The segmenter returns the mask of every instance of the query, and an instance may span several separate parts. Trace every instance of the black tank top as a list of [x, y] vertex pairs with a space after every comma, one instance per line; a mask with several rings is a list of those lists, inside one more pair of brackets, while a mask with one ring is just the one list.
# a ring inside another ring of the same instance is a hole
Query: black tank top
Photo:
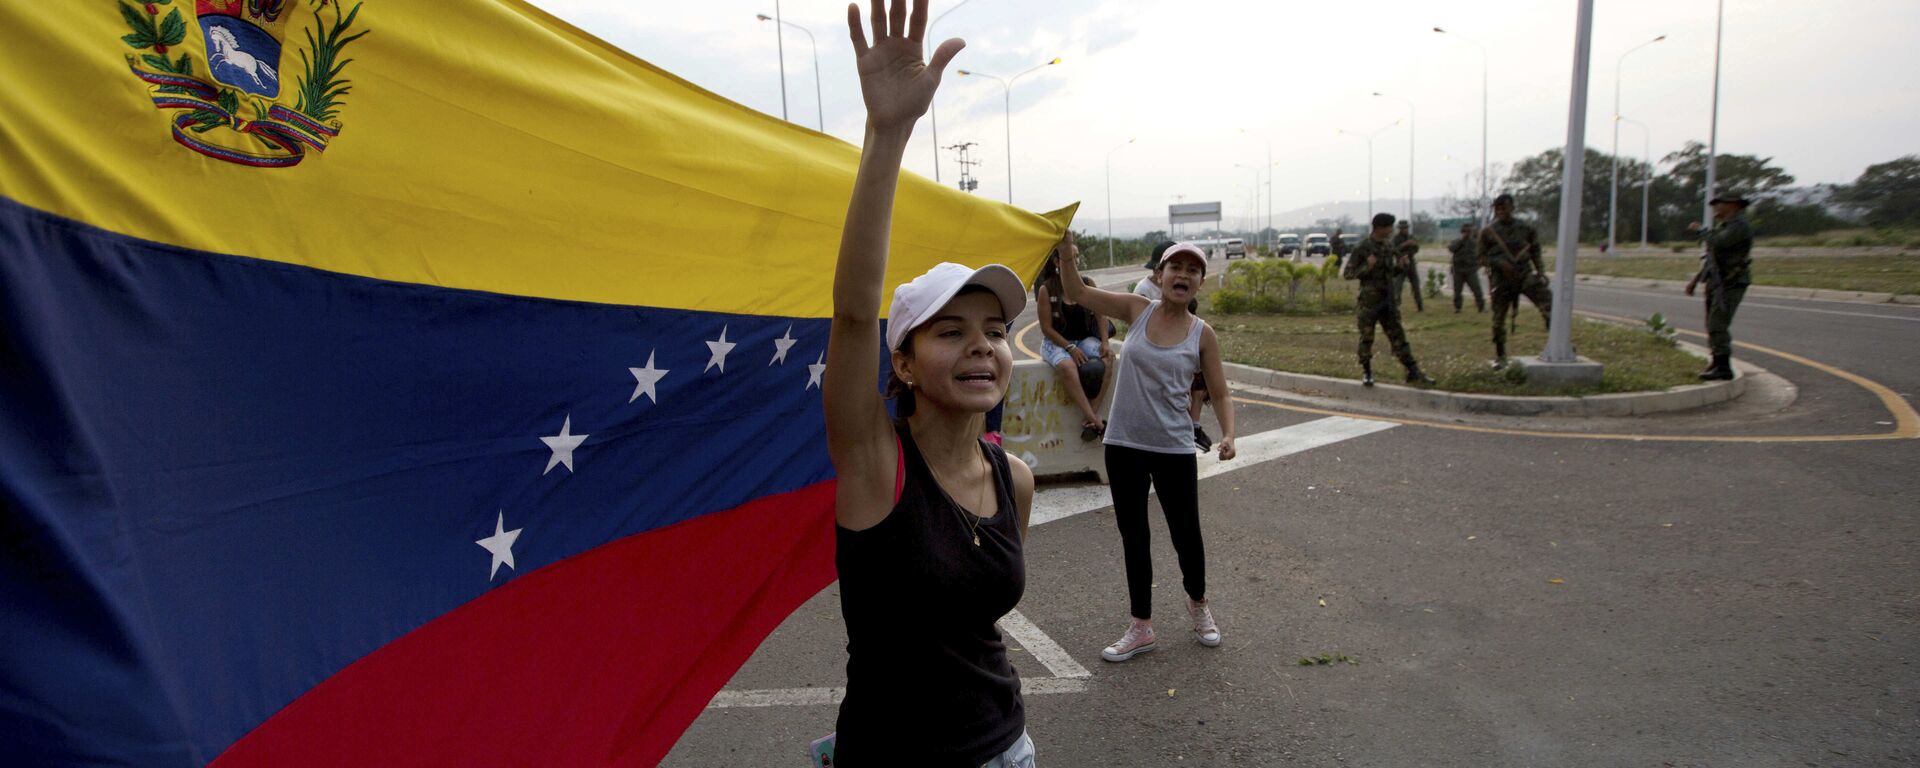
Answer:
[[904, 423], [897, 428], [904, 467], [900, 498], [884, 521], [860, 532], [836, 527], [836, 563], [841, 585], [842, 612], [848, 633], [847, 693], [839, 711], [835, 763], [843, 768], [875, 766], [978, 766], [1011, 747], [1026, 730], [1019, 681], [994, 622], [1014, 608], [1024, 592], [1024, 563], [1019, 523], [1006, 456], [1002, 448], [980, 441], [996, 482], [996, 511], [970, 531], [967, 512], [946, 495], [932, 475]]
[[1057, 276], [1044, 283], [1048, 291], [1048, 311], [1051, 317], [1054, 329], [1070, 342], [1074, 342], [1084, 338], [1097, 337], [1099, 317], [1082, 305], [1070, 305], [1065, 302], [1062, 286]]

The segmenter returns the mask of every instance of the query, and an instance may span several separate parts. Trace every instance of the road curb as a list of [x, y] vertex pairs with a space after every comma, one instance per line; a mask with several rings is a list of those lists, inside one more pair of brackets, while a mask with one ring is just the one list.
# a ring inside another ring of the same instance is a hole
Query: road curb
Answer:
[[[1800, 288], [1777, 286], [1751, 285], [1745, 296], [1753, 298], [1814, 300], [1874, 304], [1892, 303], [1901, 304], [1920, 304], [1920, 295]], [[1590, 275], [1577, 275], [1578, 283], [1682, 293], [1686, 284], [1682, 281]]]
[[[1224, 363], [1226, 375], [1230, 382], [1285, 390], [1309, 396], [1331, 396], [1383, 406], [1465, 414], [1572, 417], [1627, 417], [1689, 410], [1731, 401], [1745, 394], [1748, 376], [1766, 371], [1744, 362], [1735, 361], [1736, 373], [1734, 380], [1676, 387], [1656, 392], [1624, 393], [1583, 396], [1504, 396], [1448, 392], [1387, 384], [1365, 387], [1356, 380], [1277, 371], [1234, 363]], [[1681, 348], [1705, 359], [1705, 349], [1680, 341]]]

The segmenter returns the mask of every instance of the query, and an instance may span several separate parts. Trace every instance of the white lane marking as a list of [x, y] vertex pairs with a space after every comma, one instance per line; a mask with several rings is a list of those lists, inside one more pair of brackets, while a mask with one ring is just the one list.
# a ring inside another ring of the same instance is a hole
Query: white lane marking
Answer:
[[[1343, 417], [1327, 417], [1279, 429], [1241, 437], [1236, 440], [1237, 457], [1230, 461], [1220, 461], [1215, 452], [1199, 457], [1199, 477], [1203, 479], [1227, 472], [1247, 468], [1276, 459], [1393, 428], [1399, 425], [1391, 422]], [[1045, 489], [1035, 494], [1029, 525], [1038, 525], [1063, 519], [1111, 505], [1111, 495], [1105, 485]]]
[[798, 688], [743, 690], [722, 690], [712, 699], [706, 708], [743, 708], [785, 706], [836, 705], [844, 698], [844, 688], [836, 687]]
[[[844, 699], [845, 691], [840, 687], [798, 688], [743, 690], [721, 690], [708, 705], [707, 709], [734, 708], [759, 708], [789, 706], [836, 706]], [[1088, 680], [1079, 678], [1022, 678], [1022, 694], [1027, 695], [1047, 695], [1085, 692], [1089, 689]]]
[[1001, 628], [1049, 670], [1057, 678], [1077, 679], [1090, 677], [1090, 672], [1078, 663], [1058, 644], [1042, 632], [1018, 611], [1014, 610], [1000, 620], [999, 624]]
[[[1740, 308], [1759, 307], [1792, 311], [1914, 322], [1920, 322], [1920, 316], [1910, 316], [1844, 311], [1782, 305], [1752, 301], [1743, 301]], [[1638, 290], [1614, 286], [1580, 285], [1579, 290], [1596, 290], [1643, 294], [1650, 292], [1645, 290]], [[1806, 301], [1827, 301], [1818, 299], [1802, 299]]]

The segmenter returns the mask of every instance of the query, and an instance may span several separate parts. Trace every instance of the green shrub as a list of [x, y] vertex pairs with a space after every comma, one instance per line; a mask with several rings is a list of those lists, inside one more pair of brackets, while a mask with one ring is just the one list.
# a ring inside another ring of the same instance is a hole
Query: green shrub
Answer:
[[1222, 288], [1212, 292], [1209, 297], [1209, 308], [1212, 313], [1221, 314], [1244, 314], [1252, 311], [1253, 299], [1251, 295], [1245, 291], [1238, 288]]

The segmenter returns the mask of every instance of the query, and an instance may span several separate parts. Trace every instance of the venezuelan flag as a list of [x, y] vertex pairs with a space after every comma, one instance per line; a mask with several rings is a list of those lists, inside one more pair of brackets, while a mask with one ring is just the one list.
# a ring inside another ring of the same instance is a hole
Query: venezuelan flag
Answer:
[[[0, 723], [9, 765], [653, 765], [777, 622], [832, 579], [832, 485], [819, 402], [833, 260], [859, 149], [715, 97], [516, 0], [6, 0], [0, 13], [0, 487]], [[890, 280], [904, 281], [937, 261], [1003, 262], [1032, 275], [1071, 214], [1033, 215], [910, 178], [901, 184]]]

